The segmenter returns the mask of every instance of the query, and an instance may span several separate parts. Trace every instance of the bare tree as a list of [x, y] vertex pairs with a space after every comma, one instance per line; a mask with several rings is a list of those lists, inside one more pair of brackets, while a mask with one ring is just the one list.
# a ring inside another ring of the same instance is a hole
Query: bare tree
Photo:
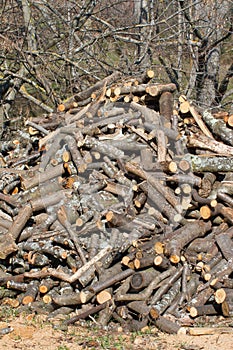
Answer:
[[149, 1], [145, 0], [134, 1], [134, 7], [137, 24], [139, 24], [139, 39], [140, 43], [137, 46], [137, 56], [135, 62], [136, 64], [140, 64], [142, 70], [148, 68], [152, 63], [152, 57], [151, 42], [154, 29], [155, 17], [154, 9], [154, 5], [155, 1], [153, 0]]
[[[193, 62], [195, 65], [195, 78], [196, 98], [201, 105], [210, 106], [221, 101], [219, 90], [219, 72], [221, 51], [224, 43], [232, 34], [233, 27], [232, 24], [232, 4], [228, 1], [194, 1], [194, 3], [191, 12], [184, 8], [184, 1], [179, 2], [184, 13], [184, 17], [187, 22], [189, 29], [186, 33], [190, 36], [189, 41], [190, 48], [194, 51]], [[229, 70], [227, 74], [229, 75]]]
[[[221, 103], [227, 90], [229, 81], [232, 76], [232, 64], [220, 71], [221, 65], [221, 57], [225, 50], [232, 35], [232, 1], [211, 1], [197, 0], [185, 1], [178, 1], [172, 1], [169, 5], [160, 7], [160, 13], [166, 24], [163, 24], [159, 27], [169, 35], [169, 40], [164, 40], [164, 44], [161, 48], [165, 45], [166, 53], [162, 52], [159, 56], [160, 63], [163, 65], [169, 77], [177, 86], [180, 91], [196, 99], [199, 104], [204, 107], [209, 107]], [[157, 41], [161, 46], [161, 35]], [[174, 49], [177, 55], [171, 54]]]

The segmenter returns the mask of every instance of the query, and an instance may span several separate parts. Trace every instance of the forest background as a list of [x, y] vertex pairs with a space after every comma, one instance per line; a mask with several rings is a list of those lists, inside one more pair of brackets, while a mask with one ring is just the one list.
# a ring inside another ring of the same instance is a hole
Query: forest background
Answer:
[[202, 108], [224, 108], [232, 113], [233, 81], [233, 51], [232, 42], [233, 4], [231, 0], [129, 0], [97, 0], [93, 1], [61, 0], [0, 0], [0, 126], [2, 131], [9, 120], [18, 120], [54, 111], [59, 103], [115, 71], [120, 71], [124, 77], [135, 77], [141, 75], [149, 68], [155, 71], [154, 81], [160, 83], [174, 82], [179, 95], [184, 94]]

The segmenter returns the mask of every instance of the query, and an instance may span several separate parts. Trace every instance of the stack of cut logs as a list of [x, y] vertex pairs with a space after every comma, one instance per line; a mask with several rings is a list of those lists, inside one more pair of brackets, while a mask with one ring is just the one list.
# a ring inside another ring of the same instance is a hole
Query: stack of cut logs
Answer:
[[201, 315], [233, 316], [233, 310], [233, 185], [233, 116], [225, 112], [200, 111], [183, 95], [174, 104], [175, 84], [158, 84], [153, 81], [154, 72], [150, 70], [140, 79], [123, 79], [118, 73], [114, 73], [84, 91], [78, 93], [57, 108], [52, 114], [31, 118], [21, 130], [12, 130], [11, 139], [6, 139], [1, 143], [0, 174], [0, 278], [1, 286], [0, 293], [1, 307], [8, 305], [24, 310], [28, 309], [36, 313], [47, 313], [50, 320], [57, 314], [67, 315], [66, 325], [96, 314], [98, 323], [103, 326], [113, 321], [130, 330], [138, 330], [152, 323], [164, 332], [177, 333], [185, 326], [195, 324], [195, 318]]

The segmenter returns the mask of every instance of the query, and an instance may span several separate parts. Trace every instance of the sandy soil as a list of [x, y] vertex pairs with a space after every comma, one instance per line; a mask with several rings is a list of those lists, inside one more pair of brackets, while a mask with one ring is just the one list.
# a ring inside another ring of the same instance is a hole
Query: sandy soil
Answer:
[[147, 329], [145, 333], [128, 333], [121, 329], [109, 330], [101, 330], [93, 324], [91, 325], [80, 325], [70, 326], [68, 331], [55, 330], [50, 323], [48, 324], [38, 317], [19, 317], [7, 322], [0, 322], [0, 329], [9, 326], [15, 329], [10, 333], [0, 337], [0, 350], [6, 349], [8, 350], [19, 349], [24, 350], [28, 349], [39, 350], [43, 349], [50, 350], [71, 350], [92, 349], [131, 350], [129, 349], [138, 350], [202, 350], [229, 350], [233, 348], [233, 328], [229, 327], [227, 330], [228, 334], [224, 334], [216, 329], [216, 334], [212, 335], [191, 336], [189, 335], [173, 335], [163, 334], [155, 328]]

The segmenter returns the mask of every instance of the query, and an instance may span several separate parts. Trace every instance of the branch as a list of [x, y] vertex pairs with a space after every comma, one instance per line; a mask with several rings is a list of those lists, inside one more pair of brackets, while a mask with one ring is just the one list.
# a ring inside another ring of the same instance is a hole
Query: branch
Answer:
[[19, 74], [15, 73], [14, 72], [10, 70], [6, 70], [5, 67], [0, 67], [0, 72], [1, 70], [4, 74], [5, 75], [7, 74], [11, 76], [12, 77], [21, 79], [22, 81], [31, 85], [35, 88], [39, 90], [43, 93], [46, 93], [45, 89], [40, 86], [35, 82], [30, 79], [26, 78], [28, 77], [20, 76]]
[[219, 86], [218, 92], [218, 96], [217, 94], [216, 99], [217, 103], [220, 103], [225, 96], [229, 83], [230, 78], [232, 78], [233, 76], [233, 62], [230, 67], [228, 69], [226, 73]]
[[12, 102], [15, 100], [18, 90], [22, 84], [22, 78], [25, 73], [25, 69], [23, 65], [19, 70], [18, 76], [20, 77], [18, 78], [16, 78], [13, 83], [13, 85], [7, 92], [5, 97], [4, 102], [0, 108], [0, 127], [2, 127], [2, 123], [4, 122], [4, 117], [9, 118], [9, 112], [12, 105]]
[[232, 35], [233, 31], [233, 25], [231, 25], [226, 35], [223, 36], [217, 40], [207, 47], [207, 51], [209, 51], [218, 45], [223, 41], [227, 39]]
[[[229, 91], [225, 93], [225, 94], [222, 98], [222, 100], [224, 100], [230, 96], [233, 95], [233, 89], [230, 89]], [[225, 106], [227, 103], [224, 103]], [[229, 103], [231, 103], [230, 101]]]
[[160, 62], [163, 66], [166, 71], [167, 74], [172, 83], [173, 83], [176, 85], [178, 92], [180, 88], [180, 87], [177, 79], [173, 71], [166, 63], [164, 59], [160, 54], [159, 57], [158, 56]]
[[24, 21], [25, 27], [27, 31], [27, 39], [28, 49], [29, 51], [33, 51], [36, 50], [37, 46], [36, 37], [36, 32], [35, 27], [33, 22], [34, 22], [31, 11], [31, 7], [29, 1], [27, 0], [22, 0], [22, 6]]
[[187, 11], [186, 10], [185, 8], [184, 10], [184, 5], [185, 1], [183, 0], [178, 1], [180, 2], [181, 9], [183, 10], [184, 14], [184, 15], [186, 19], [189, 23], [194, 33], [199, 40], [203, 41], [204, 39], [201, 33], [194, 25]]
[[26, 90], [25, 86], [23, 84], [20, 89], [19, 90], [19, 91], [23, 97], [27, 99], [32, 102], [46, 111], [46, 112], [51, 113], [53, 112], [53, 109], [42, 102], [34, 97], [35, 96], [31, 96]]

